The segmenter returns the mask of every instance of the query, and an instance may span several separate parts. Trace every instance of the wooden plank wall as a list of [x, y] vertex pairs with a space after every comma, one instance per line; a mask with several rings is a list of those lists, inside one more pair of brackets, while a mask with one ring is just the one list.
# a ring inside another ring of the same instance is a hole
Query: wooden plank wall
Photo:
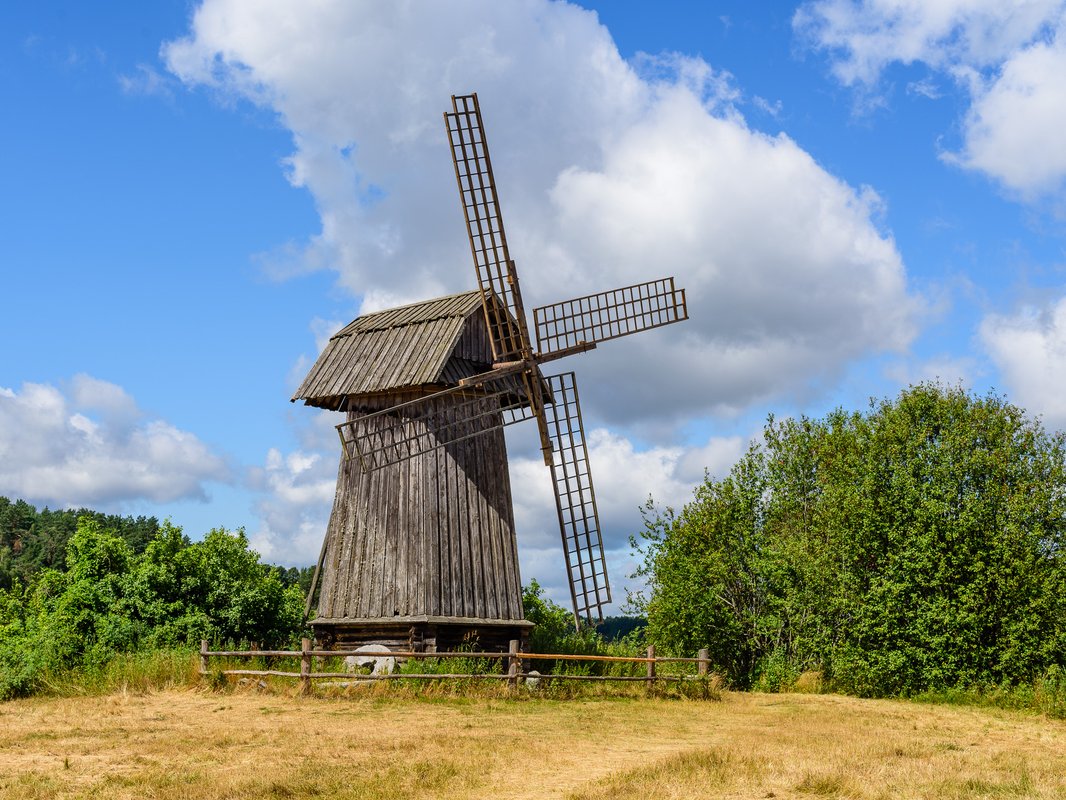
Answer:
[[[522, 619], [521, 590], [505, 442], [500, 428], [370, 473], [362, 474], [356, 461], [341, 461], [337, 491], [328, 529], [319, 603], [319, 618], [381, 619], [421, 615], [506, 620]], [[451, 399], [444, 398], [413, 424], [420, 425], [432, 436], [431, 421]], [[490, 417], [472, 424], [491, 426]]]

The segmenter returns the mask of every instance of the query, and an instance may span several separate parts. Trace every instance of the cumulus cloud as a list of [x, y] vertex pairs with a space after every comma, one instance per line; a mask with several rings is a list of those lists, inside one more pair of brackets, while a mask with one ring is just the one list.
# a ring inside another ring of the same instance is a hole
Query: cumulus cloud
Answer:
[[990, 356], [1003, 376], [1012, 399], [1031, 413], [1041, 415], [1049, 428], [1066, 429], [1066, 319], [1066, 298], [1062, 298], [1045, 308], [1026, 307], [1012, 315], [990, 314], [981, 324], [980, 337]]
[[253, 507], [260, 524], [249, 536], [252, 545], [267, 561], [289, 565], [308, 565], [316, 562], [324, 538], [335, 493], [338, 465], [341, 453], [334, 426], [344, 419], [343, 415], [334, 412], [306, 409], [307, 415], [300, 418], [296, 424], [299, 446], [285, 454], [277, 448], [269, 449], [262, 465], [248, 470], [247, 485], [258, 495]]
[[878, 346], [903, 351], [912, 334], [916, 303], [907, 296], [903, 268], [894, 244], [870, 223], [880, 210], [879, 198], [871, 189], [855, 190], [826, 173], [786, 135], [771, 136], [750, 130], [736, 114], [712, 115], [688, 90], [677, 87], [662, 92], [654, 113], [617, 136], [598, 169], [569, 168], [560, 175], [552, 193], [556, 217], [552, 226], [567, 244], [565, 268], [586, 288], [618, 282], [636, 282], [652, 268], [674, 271], [688, 291], [690, 323], [605, 348], [580, 362], [583, 389], [610, 422], [653, 416], [664, 406], [677, 414], [705, 411], [733, 413], [786, 387], [802, 386]]
[[252, 547], [268, 561], [292, 565], [305, 565], [315, 562], [325, 534], [336, 483], [337, 459], [324, 454], [295, 450], [284, 455], [273, 447], [268, 452], [263, 466], [251, 469], [249, 485], [261, 493], [255, 509], [261, 525], [250, 537]]
[[994, 79], [979, 84], [974, 93], [974, 100], [964, 119], [964, 147], [960, 153], [947, 155], [948, 159], [965, 167], [982, 171], [1000, 180], [1006, 187], [1028, 198], [1051, 194], [1060, 189], [1066, 176], [1066, 143], [1062, 135], [1066, 120], [1066, 17], [1050, 41], [1036, 43], [1017, 52], [1005, 61]]
[[1023, 199], [1032, 200], [1059, 191], [1066, 176], [1066, 146], [1060, 134], [1066, 122], [1066, 91], [1062, 77], [1066, 68], [1066, 4], [1061, 0], [1024, 0], [1007, 4], [993, 0], [938, 0], [930, 2], [907, 0], [814, 0], [799, 8], [793, 20], [796, 29], [809, 43], [830, 53], [833, 73], [846, 85], [873, 87], [891, 63], [922, 63], [951, 77], [968, 95], [971, 101], [962, 121], [963, 146], [957, 153], [944, 153], [945, 160], [986, 174]]
[[89, 505], [112, 505], [135, 500], [166, 502], [182, 499], [207, 500], [206, 482], [229, 480], [230, 472], [225, 462], [192, 434], [159, 419], [147, 419], [130, 396], [117, 385], [85, 375], [77, 375], [64, 387], [26, 382], [18, 391], [0, 387], [0, 493], [58, 507]]
[[207, 1], [196, 10], [189, 35], [164, 47], [167, 65], [183, 82], [271, 108], [293, 135], [294, 151], [286, 161], [289, 181], [312, 192], [323, 226], [299, 258], [303, 269], [334, 268], [343, 287], [364, 300], [364, 311], [472, 287], [474, 278], [441, 117], [450, 94], [479, 91], [510, 241], [528, 306], [671, 274], [690, 291], [690, 323], [605, 347], [580, 362], [591, 418], [620, 422], [734, 410], [832, 378], [847, 362], [875, 350], [906, 348], [914, 333], [917, 310], [895, 242], [876, 225], [880, 201], [871, 189], [851, 187], [828, 173], [789, 138], [752, 130], [732, 103], [738, 94], [730, 77], [698, 59], [667, 55], [627, 64], [593, 11], [549, 1], [373, 4]]
[[829, 50], [833, 57], [833, 72], [844, 84], [873, 83], [879, 79], [883, 70], [894, 61], [908, 64], [919, 62], [950, 70], [961, 64], [979, 67], [994, 66], [1028, 43], [1062, 12], [1062, 0], [1023, 0], [1017, 3], [998, 0], [813, 0], [798, 8], [793, 20], [795, 29], [819, 47]]

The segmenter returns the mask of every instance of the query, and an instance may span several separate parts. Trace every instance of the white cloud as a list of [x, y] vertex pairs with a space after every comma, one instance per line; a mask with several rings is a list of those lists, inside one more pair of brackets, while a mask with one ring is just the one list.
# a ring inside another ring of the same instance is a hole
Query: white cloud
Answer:
[[[948, 162], [984, 173], [1027, 201], [1057, 192], [1066, 178], [1066, 142], [1060, 134], [1066, 124], [1066, 91], [1062, 77], [1066, 72], [1066, 4], [1061, 0], [1023, 0], [1007, 3], [996, 0], [812, 0], [798, 10], [793, 21], [797, 32], [815, 46], [830, 52], [833, 72], [842, 83], [872, 88], [891, 63], [922, 63], [953, 78], [972, 101], [962, 121], [963, 142], [960, 152], [942, 154]], [[925, 79], [909, 86], [925, 95], [920, 87], [933, 85]]]
[[160, 420], [146, 420], [133, 399], [117, 385], [85, 375], [76, 375], [65, 390], [50, 385], [25, 383], [19, 391], [0, 389], [0, 494], [61, 507], [116, 504], [134, 500], [165, 502], [188, 498], [206, 500], [205, 482], [229, 480], [229, 470], [224, 461], [194, 435]]
[[937, 382], [948, 385], [972, 386], [975, 375], [980, 374], [980, 369], [975, 360], [968, 356], [959, 357], [946, 354], [941, 354], [921, 360], [900, 360], [886, 365], [884, 374], [902, 387], [924, 382]]
[[880, 234], [870, 220], [880, 212], [879, 197], [869, 188], [858, 192], [829, 175], [787, 136], [755, 133], [733, 114], [723, 117], [708, 114], [690, 92], [676, 88], [662, 94], [654, 114], [627, 129], [604, 153], [603, 166], [594, 170], [570, 169], [561, 174], [551, 195], [557, 216], [552, 227], [566, 244], [567, 280], [586, 290], [613, 283], [637, 282], [653, 268], [675, 272], [687, 290], [690, 319], [684, 326], [605, 347], [581, 361], [582, 389], [611, 421], [653, 416], [658, 413], [733, 412], [782, 390], [825, 378], [849, 360], [879, 348], [903, 350], [913, 334], [916, 303], [907, 296], [903, 267], [892, 240]]
[[908, 83], [907, 88], [908, 94], [921, 96], [931, 100], [939, 99], [942, 95], [941, 91], [934, 81], [928, 78], [925, 78], [921, 80]]
[[992, 314], [985, 318], [980, 327], [980, 338], [1003, 377], [1012, 400], [1033, 414], [1040, 414], [1049, 428], [1066, 430], [1066, 297], [1045, 308], [1026, 307], [1013, 315]]
[[981, 68], [997, 64], [1038, 35], [1062, 12], [1062, 0], [1020, 0], [1016, 3], [997, 0], [811, 0], [797, 10], [793, 22], [798, 33], [832, 53], [834, 74], [845, 84], [875, 83], [889, 64], [923, 62], [937, 68], [950, 69], [959, 63]]
[[261, 493], [255, 509], [261, 525], [250, 537], [252, 547], [268, 561], [291, 565], [314, 564], [325, 535], [336, 484], [337, 459], [327, 455], [296, 450], [283, 456], [277, 449], [271, 449], [267, 455], [264, 466], [251, 470], [249, 485]]
[[907, 292], [904, 269], [892, 238], [877, 229], [878, 199], [872, 190], [852, 188], [825, 172], [792, 139], [752, 131], [732, 104], [737, 95], [729, 76], [698, 59], [669, 55], [641, 60], [636, 69], [621, 58], [608, 32], [591, 11], [548, 1], [382, 4], [257, 2], [209, 0], [196, 11], [189, 36], [163, 48], [168, 67], [184, 81], [272, 108], [294, 136], [288, 178], [314, 195], [323, 228], [302, 254], [306, 268], [335, 268], [342, 286], [364, 299], [366, 309], [471, 288], [474, 278], [440, 115], [450, 94], [478, 90], [484, 111], [508, 232], [528, 306], [674, 273], [690, 293], [690, 323], [608, 346], [580, 361], [593, 418], [675, 420], [685, 413], [730, 410], [828, 380], [847, 362], [874, 350], [905, 348], [913, 335], [917, 303]]
[[247, 484], [257, 495], [254, 509], [259, 520], [258, 528], [249, 535], [251, 545], [267, 561], [291, 566], [313, 564], [317, 559], [325, 535], [336, 486], [337, 471], [341, 453], [338, 439], [334, 426], [345, 417], [334, 412], [305, 410], [296, 423], [299, 447], [285, 454], [273, 447], [267, 452], [263, 465], [249, 470]]
[[69, 385], [70, 401], [74, 407], [94, 411], [105, 418], [111, 425], [121, 427], [135, 424], [141, 420], [143, 416], [137, 407], [134, 399], [118, 385], [83, 374], [74, 375]]
[[998, 179], [1009, 189], [1029, 198], [1057, 192], [1066, 178], [1066, 140], [1063, 136], [1066, 117], [1066, 24], [1051, 41], [1038, 43], [1021, 50], [1005, 61], [996, 77], [975, 91], [973, 103], [964, 120], [964, 147], [960, 154], [949, 155], [948, 159], [968, 168], [982, 171]]

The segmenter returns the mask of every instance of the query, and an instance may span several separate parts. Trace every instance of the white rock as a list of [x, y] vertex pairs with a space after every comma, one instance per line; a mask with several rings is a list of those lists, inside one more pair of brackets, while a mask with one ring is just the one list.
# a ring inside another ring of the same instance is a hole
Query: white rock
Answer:
[[348, 656], [344, 659], [346, 672], [355, 672], [358, 668], [372, 667], [372, 674], [376, 675], [383, 674], [391, 674], [396, 668], [396, 659], [390, 655], [391, 651], [384, 645], [369, 644], [361, 646], [355, 650], [362, 655]]

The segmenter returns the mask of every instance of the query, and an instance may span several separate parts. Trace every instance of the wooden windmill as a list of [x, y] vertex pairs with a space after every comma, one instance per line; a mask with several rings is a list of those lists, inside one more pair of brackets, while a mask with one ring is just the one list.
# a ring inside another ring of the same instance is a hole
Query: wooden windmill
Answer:
[[310, 622], [323, 645], [373, 643], [444, 650], [476, 636], [481, 647], [495, 647], [525, 635], [514, 523], [503, 426], [536, 419], [544, 462], [550, 468], [576, 624], [599, 619], [611, 597], [574, 373], [543, 375], [541, 364], [595, 348], [600, 342], [687, 319], [685, 293], [666, 278], [534, 308], [535, 349], [530, 337], [514, 262], [510, 258], [476, 95], [452, 97], [453, 110], [444, 115], [479, 286], [477, 290], [359, 317], [332, 337], [292, 399], [347, 413], [347, 421], [337, 426], [343, 449], [335, 500], [308, 601], [308, 611], [320, 582], [317, 617]]

